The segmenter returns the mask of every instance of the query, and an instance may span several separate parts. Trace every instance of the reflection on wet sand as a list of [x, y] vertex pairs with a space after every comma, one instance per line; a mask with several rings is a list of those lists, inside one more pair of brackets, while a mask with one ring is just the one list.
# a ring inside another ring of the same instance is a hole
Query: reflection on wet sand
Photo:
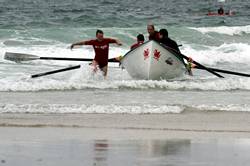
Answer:
[[206, 166], [215, 165], [220, 162], [220, 166], [227, 166], [233, 163], [237, 165], [247, 165], [250, 161], [247, 156], [250, 151], [249, 147], [248, 149], [237, 142], [232, 141], [214, 140], [204, 140], [206, 141], [192, 140], [175, 139], [173, 140], [157, 140], [123, 141], [118, 141], [98, 140], [94, 141], [94, 158], [93, 165], [96, 166], [105, 166], [109, 165], [120, 166], [126, 166], [130, 165], [143, 166], [166, 165], [188, 166], [200, 164]]
[[147, 166], [158, 166], [162, 165], [173, 166], [191, 166], [195, 165], [210, 166], [214, 165], [225, 166], [249, 166], [250, 162], [249, 154], [250, 154], [250, 139], [200, 139], [179, 139], [157, 140], [88, 140], [74, 139], [53, 141], [38, 139], [34, 141], [27, 139], [8, 139], [0, 141], [0, 166], [16, 166], [39, 165], [48, 166], [55, 165], [66, 166], [70, 165], [79, 166]]
[[119, 141], [97, 140], [93, 141], [93, 166], [102, 166], [113, 165], [114, 163], [118, 163], [118, 165], [126, 165], [125, 163], [129, 164], [144, 165], [152, 161], [157, 161], [157, 160], [167, 156], [173, 156], [177, 155], [178, 156], [187, 154], [190, 149], [190, 140], [175, 140], [171, 141], [153, 140], [131, 141], [122, 141], [122, 143]]
[[108, 165], [107, 161], [108, 153], [108, 141], [106, 140], [95, 140], [94, 143], [94, 159], [93, 166], [106, 166]]

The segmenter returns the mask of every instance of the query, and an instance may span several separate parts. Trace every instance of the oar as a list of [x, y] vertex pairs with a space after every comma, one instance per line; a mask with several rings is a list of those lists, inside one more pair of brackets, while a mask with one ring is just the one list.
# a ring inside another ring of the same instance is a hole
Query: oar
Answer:
[[51, 71], [43, 73], [42, 73], [31, 75], [31, 78], [35, 78], [43, 76], [52, 74], [66, 71], [77, 69], [81, 67], [81, 65], [76, 65], [78, 66], [74, 66], [61, 69]]
[[[6, 52], [4, 58], [4, 59], [17, 62], [25, 61], [38, 60], [55, 60], [72, 61], [84, 61], [89, 62], [93, 60], [94, 59], [84, 58], [71, 58], [55, 57], [41, 57], [34, 55], [29, 54], [19, 53]], [[117, 58], [112, 58], [107, 61], [109, 62], [119, 62], [119, 61], [115, 59]]]
[[[213, 74], [220, 78], [225, 78], [223, 76], [217, 73], [213, 70], [204, 66], [197, 62], [193, 60], [192, 63], [196, 65], [198, 65], [196, 66], [211, 73], [212, 74]], [[178, 54], [188, 61], [190, 58], [180, 53]]]
[[[214, 75], [215, 75], [220, 78], [225, 78], [223, 76], [208, 68], [197, 62], [193, 60], [192, 63], [196, 65], [202, 69], [203, 69], [209, 72]], [[166, 46], [162, 44], [162, 46], [173, 52], [182, 58], [186, 59], [188, 62], [190, 58], [186, 56], [185, 55], [178, 52], [176, 50]]]
[[[239, 76], [250, 77], [250, 74], [242, 73], [231, 71], [214, 68], [210, 68], [210, 67], [207, 69], [213, 70], [213, 71], [227, 74], [235, 75]], [[204, 70], [204, 69], [197, 66], [193, 68], [195, 69], [199, 69]]]

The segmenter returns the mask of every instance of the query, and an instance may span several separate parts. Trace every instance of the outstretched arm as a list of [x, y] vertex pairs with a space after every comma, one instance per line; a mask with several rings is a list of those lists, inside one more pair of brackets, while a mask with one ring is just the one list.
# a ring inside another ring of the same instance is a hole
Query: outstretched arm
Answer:
[[86, 41], [80, 41], [82, 42], [73, 43], [70, 47], [72, 50], [74, 47], [75, 46], [85, 45], [86, 43]]
[[119, 46], [123, 45], [122, 44], [119, 40], [115, 39], [115, 43]]
[[107, 39], [110, 44], [113, 43], [117, 44], [119, 46], [123, 45], [122, 44], [118, 39], [110, 38], [106, 38], [106, 41]]

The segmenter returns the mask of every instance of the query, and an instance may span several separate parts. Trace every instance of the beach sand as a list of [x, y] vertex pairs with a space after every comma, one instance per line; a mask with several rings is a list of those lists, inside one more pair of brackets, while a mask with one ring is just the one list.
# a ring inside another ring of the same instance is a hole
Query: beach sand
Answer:
[[[102, 114], [30, 114], [20, 113], [16, 114], [12, 113], [4, 113], [0, 114], [0, 124], [2, 133], [7, 132], [6, 128], [14, 132], [13, 135], [18, 134], [14, 131], [17, 130], [26, 128], [32, 131], [29, 136], [36, 135], [39, 133], [52, 131], [55, 137], [59, 137], [62, 131], [69, 134], [62, 134], [69, 138], [77, 136], [83, 137], [87, 139], [156, 139], [179, 138], [221, 138], [225, 137], [236, 138], [250, 138], [250, 113], [246, 112], [234, 112], [212, 111], [194, 111], [188, 110], [180, 114]], [[11, 132], [4, 136], [11, 136]]]
[[167, 165], [186, 166], [198, 165], [209, 166], [214, 165], [227, 166], [234, 165], [247, 166], [250, 162], [249, 156], [250, 150], [250, 114], [245, 112], [218, 112], [186, 111], [180, 114], [44, 114], [6, 113], [0, 114], [0, 165], [15, 166], [40, 165], [47, 166], [57, 165], [64, 166], [73, 165], [111, 166], [144, 165], [142, 166]]

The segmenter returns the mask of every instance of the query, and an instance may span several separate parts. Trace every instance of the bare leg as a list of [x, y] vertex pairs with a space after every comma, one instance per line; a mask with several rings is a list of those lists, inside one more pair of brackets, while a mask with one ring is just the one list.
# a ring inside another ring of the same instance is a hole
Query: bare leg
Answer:
[[94, 60], [93, 59], [91, 66], [92, 64], [93, 70], [93, 72], [96, 73], [99, 67], [97, 66], [99, 66], [97, 62]]
[[102, 70], [104, 74], [103, 74], [106, 79], [107, 76], [108, 66], [105, 66], [101, 68], [101, 72]]
[[93, 60], [92, 64], [93, 68], [93, 72], [96, 73], [98, 70], [99, 68], [103, 73], [103, 74], [106, 79], [108, 67], [107, 65], [101, 68], [99, 66], [98, 62], [94, 60]]

